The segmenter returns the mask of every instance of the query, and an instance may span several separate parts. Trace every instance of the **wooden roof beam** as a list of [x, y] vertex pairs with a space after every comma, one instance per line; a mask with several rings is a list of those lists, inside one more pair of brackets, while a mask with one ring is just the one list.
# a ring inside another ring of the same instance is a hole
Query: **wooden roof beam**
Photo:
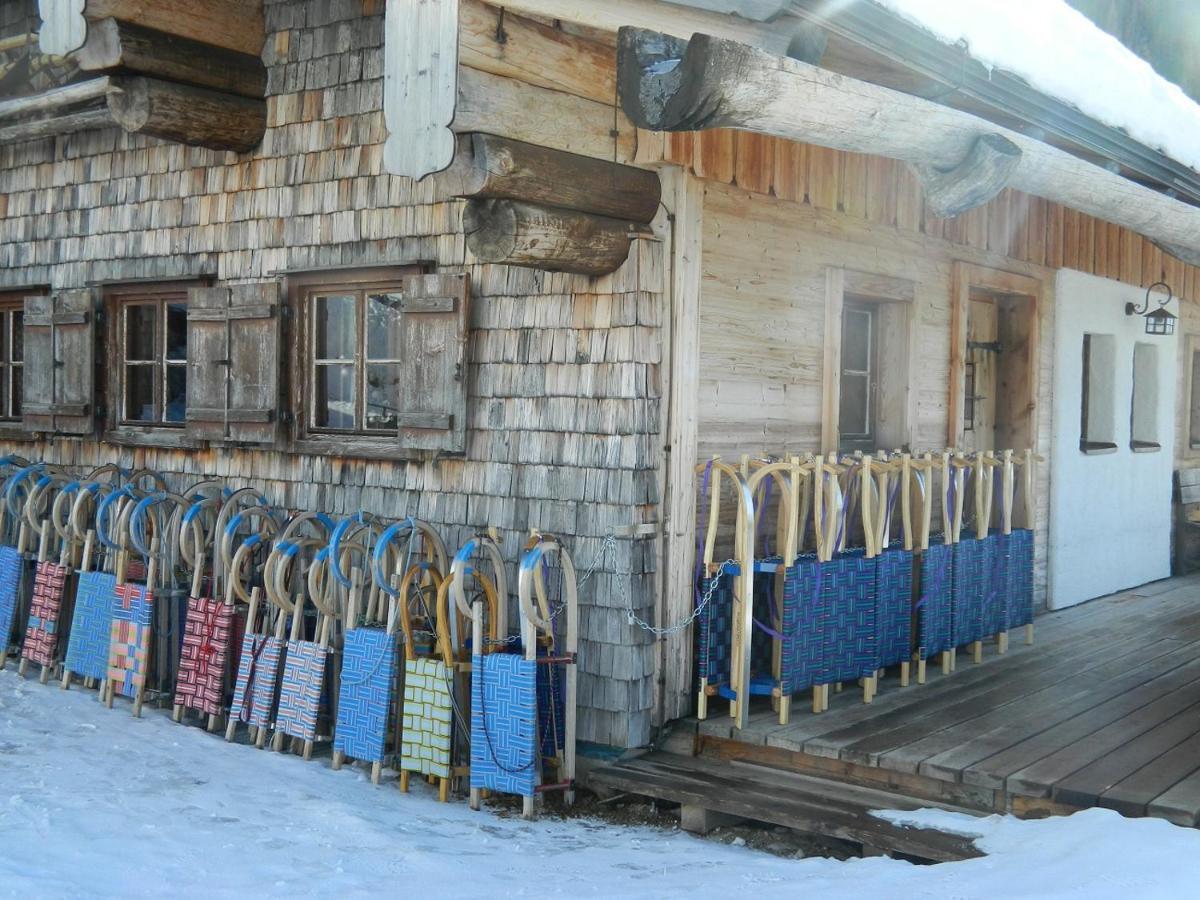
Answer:
[[264, 98], [266, 91], [267, 71], [259, 56], [231, 50], [139, 25], [109, 18], [89, 23], [85, 44], [71, 55], [82, 70], [89, 72], [122, 69], [153, 77], [199, 86], [247, 97]]
[[620, 30], [618, 44], [618, 91], [624, 112], [638, 127], [662, 131], [685, 131], [724, 127], [777, 136], [837, 149], [891, 158], [947, 171], [960, 165], [984, 134], [997, 134], [1021, 151], [1008, 183], [1013, 187], [1131, 229], [1161, 243], [1200, 250], [1200, 210], [1038, 141], [1002, 128], [970, 114], [889, 89], [837, 75], [797, 60], [774, 55], [738, 42], [702, 34], [685, 41], [660, 32], [627, 27]]
[[[660, 0], [511, 0], [496, 3], [511, 12], [565, 21], [615, 33], [620, 27], [629, 26], [655, 30], [684, 38], [700, 33], [715, 35], [780, 53], [785, 52], [792, 36], [767, 23], [726, 15], [722, 3], [704, 4], [700, 2], [683, 4]], [[704, 9], [691, 8], [704, 5]]]
[[249, 151], [261, 141], [266, 125], [266, 102], [183, 84], [136, 76], [103, 77], [0, 103], [0, 143], [11, 143], [117, 125], [129, 132], [218, 150]]

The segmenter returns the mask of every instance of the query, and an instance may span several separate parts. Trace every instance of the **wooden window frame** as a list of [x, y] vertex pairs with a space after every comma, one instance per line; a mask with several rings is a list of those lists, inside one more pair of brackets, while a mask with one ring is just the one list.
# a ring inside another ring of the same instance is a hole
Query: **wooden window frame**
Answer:
[[902, 340], [907, 363], [906, 379], [900, 387], [904, 394], [903, 406], [905, 418], [902, 429], [906, 445], [914, 448], [917, 422], [916, 409], [915, 369], [917, 330], [915, 318], [916, 302], [916, 285], [912, 280], [880, 273], [869, 273], [830, 266], [826, 271], [826, 281], [821, 440], [823, 452], [840, 452], [841, 347], [843, 310], [846, 302], [852, 300], [881, 304], [896, 304], [902, 307], [906, 333]]
[[[49, 292], [45, 286], [27, 289], [20, 289], [0, 291], [0, 314], [8, 319], [3, 332], [4, 338], [4, 346], [0, 348], [0, 440], [12, 441], [16, 440], [27, 441], [35, 438], [32, 433], [24, 429], [22, 416], [4, 416], [4, 393], [8, 394], [8, 403], [12, 402], [12, 388], [8, 372], [12, 362], [10, 358], [13, 332], [12, 323], [13, 313], [24, 311], [24, 298], [30, 296], [43, 296]], [[24, 368], [24, 360], [19, 364]]]
[[[311, 425], [316, 385], [312, 375], [315, 370], [315, 335], [312, 325], [312, 301], [316, 296], [358, 292], [364, 299], [357, 305], [364, 308], [366, 292], [395, 289], [404, 277], [429, 273], [431, 267], [419, 263], [386, 267], [305, 273], [287, 276], [285, 290], [292, 328], [289, 340], [291, 381], [289, 386], [292, 431], [290, 447], [297, 452], [397, 460], [419, 459], [424, 455], [421, 451], [401, 448], [399, 432], [378, 432], [318, 429]], [[356, 392], [356, 421], [363, 402], [362, 374], [367, 366], [365, 355], [365, 321], [361, 311], [355, 350]]]
[[158, 310], [155, 331], [155, 359], [144, 364], [156, 366], [155, 381], [156, 404], [161, 401], [165, 406], [166, 374], [171, 365], [187, 368], [187, 359], [172, 362], [167, 360], [165, 342], [167, 323], [165, 311], [169, 304], [182, 304], [187, 307], [189, 289], [206, 285], [205, 281], [172, 281], [162, 282], [107, 285], [103, 287], [104, 333], [106, 353], [105, 382], [103, 386], [104, 408], [104, 440], [109, 443], [142, 446], [199, 447], [202, 443], [187, 436], [186, 417], [180, 422], [143, 422], [124, 418], [126, 377], [125, 341], [126, 309], [136, 305], [155, 305]]
[[[1179, 457], [1185, 459], [1200, 459], [1200, 441], [1192, 442], [1193, 423], [1192, 407], [1194, 398], [1200, 400], [1196, 395], [1197, 387], [1193, 382], [1193, 360], [1200, 351], [1200, 334], [1186, 334], [1183, 344], [1183, 425], [1179, 438]], [[1195, 425], [1200, 432], [1200, 421], [1195, 421]]]

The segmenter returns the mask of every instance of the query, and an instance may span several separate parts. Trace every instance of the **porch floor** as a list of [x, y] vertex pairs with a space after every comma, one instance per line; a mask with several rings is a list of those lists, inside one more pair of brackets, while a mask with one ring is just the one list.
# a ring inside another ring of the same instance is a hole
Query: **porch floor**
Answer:
[[701, 755], [773, 766], [985, 810], [1009, 810], [1026, 816], [1093, 806], [1108, 807], [1130, 816], [1157, 816], [1191, 827], [1200, 822], [1200, 575], [1158, 582], [1038, 618], [1032, 647], [1014, 632], [1009, 652], [1002, 656], [989, 644], [980, 665], [960, 652], [956, 671], [948, 676], [931, 663], [926, 684], [900, 688], [897, 672], [889, 670], [873, 703], [864, 705], [859, 689], [831, 693], [831, 709], [812, 715], [803, 694], [793, 700], [791, 722], [783, 727], [767, 704], [753, 710], [745, 730], [734, 729], [725, 704], [710, 704], [710, 718], [687, 725], [696, 729], [695, 749]]

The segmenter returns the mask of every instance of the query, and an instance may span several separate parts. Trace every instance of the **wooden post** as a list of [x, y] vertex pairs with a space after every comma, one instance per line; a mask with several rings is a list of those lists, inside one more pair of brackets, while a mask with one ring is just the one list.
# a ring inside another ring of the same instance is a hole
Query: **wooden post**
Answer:
[[[872, 560], [878, 555], [877, 538], [877, 523], [872, 513], [872, 506], [874, 483], [872, 472], [872, 456], [866, 453], [862, 460], [860, 474], [860, 509], [864, 535], [865, 559]], [[872, 674], [863, 678], [863, 703], [871, 703], [874, 697], [876, 676]], [[884, 498], [880, 497], [880, 505], [885, 505]]]

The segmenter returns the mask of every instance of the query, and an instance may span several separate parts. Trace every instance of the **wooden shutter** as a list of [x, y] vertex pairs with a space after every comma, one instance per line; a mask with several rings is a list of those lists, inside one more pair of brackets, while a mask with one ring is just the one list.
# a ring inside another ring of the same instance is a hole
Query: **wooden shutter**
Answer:
[[23, 423], [26, 430], [62, 434], [92, 434], [94, 430], [94, 354], [95, 314], [93, 294], [91, 290], [78, 290], [25, 298], [23, 324], [24, 330]]
[[402, 449], [431, 450], [460, 453], [465, 450], [466, 439], [467, 379], [465, 353], [468, 317], [468, 280], [466, 275], [421, 275], [404, 278], [402, 295], [398, 298], [402, 314], [401, 368], [398, 407], [399, 442]]
[[243, 443], [273, 443], [277, 440], [281, 417], [279, 411], [279, 378], [282, 310], [278, 282], [192, 289], [189, 293], [188, 329], [187, 433], [199, 439]]

